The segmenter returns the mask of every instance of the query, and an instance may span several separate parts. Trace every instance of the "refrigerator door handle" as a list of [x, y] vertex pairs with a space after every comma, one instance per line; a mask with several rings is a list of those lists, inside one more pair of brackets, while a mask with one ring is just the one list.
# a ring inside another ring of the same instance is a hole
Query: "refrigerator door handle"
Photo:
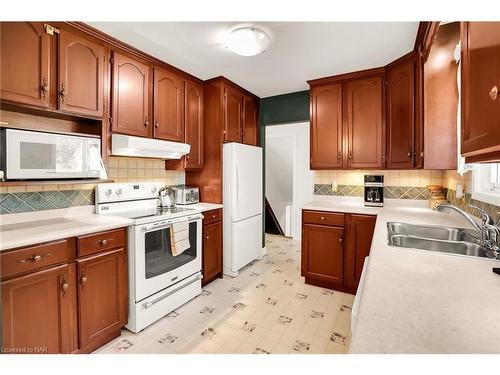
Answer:
[[239, 168], [238, 164], [236, 162], [235, 166], [236, 178], [236, 185], [235, 183], [236, 189], [236, 207], [238, 207], [239, 203]]

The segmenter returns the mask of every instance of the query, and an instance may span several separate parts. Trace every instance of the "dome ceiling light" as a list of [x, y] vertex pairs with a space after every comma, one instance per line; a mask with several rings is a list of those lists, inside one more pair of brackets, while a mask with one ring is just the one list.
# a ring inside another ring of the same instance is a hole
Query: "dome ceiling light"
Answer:
[[238, 26], [228, 31], [224, 39], [224, 46], [236, 54], [244, 56], [252, 56], [260, 54], [266, 50], [270, 43], [270, 38], [263, 30], [255, 26]]

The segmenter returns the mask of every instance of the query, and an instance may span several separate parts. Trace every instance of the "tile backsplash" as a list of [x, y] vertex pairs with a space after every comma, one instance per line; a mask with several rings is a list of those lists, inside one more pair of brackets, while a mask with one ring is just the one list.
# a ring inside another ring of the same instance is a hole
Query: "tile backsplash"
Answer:
[[[74, 184], [26, 185], [0, 188], [0, 214], [5, 214], [81, 206], [94, 204], [95, 184], [87, 183]], [[157, 159], [118, 157], [109, 157], [106, 166], [108, 178], [117, 182], [160, 182], [166, 185], [181, 185], [185, 183], [185, 171], [165, 171], [165, 162]]]
[[[409, 199], [428, 199], [429, 195], [427, 185], [434, 184], [443, 185], [444, 171], [434, 170], [359, 170], [347, 171], [341, 170], [335, 171], [314, 171], [314, 195], [321, 195], [352, 196], [363, 196], [364, 174], [384, 175], [384, 195], [386, 198]], [[332, 192], [332, 182], [337, 181], [337, 190]]]

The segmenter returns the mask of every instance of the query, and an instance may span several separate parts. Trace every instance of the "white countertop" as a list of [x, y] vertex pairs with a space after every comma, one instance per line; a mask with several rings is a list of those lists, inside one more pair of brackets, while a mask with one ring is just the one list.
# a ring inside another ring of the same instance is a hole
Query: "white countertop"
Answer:
[[311, 202], [302, 207], [308, 209], [378, 215], [371, 248], [365, 284], [361, 295], [359, 309], [350, 347], [350, 353], [500, 353], [500, 276], [492, 273], [492, 267], [500, 267], [500, 261], [495, 260], [446, 254], [431, 251], [393, 247], [387, 245], [387, 222], [396, 221], [418, 224], [450, 226], [470, 228], [470, 224], [455, 213], [450, 214], [438, 213], [429, 209], [426, 201], [387, 200], [385, 208], [365, 208], [361, 199], [337, 197], [326, 200]]
[[0, 251], [65, 238], [93, 233], [127, 226], [132, 224], [132, 220], [120, 217], [100, 215], [94, 213], [94, 206], [86, 206], [73, 208], [4, 215], [0, 215]]
[[[24, 213], [3, 215], [0, 216], [0, 251], [31, 245], [39, 243], [88, 234], [128, 226], [133, 224], [133, 220], [126, 218], [110, 215], [99, 215], [94, 213], [94, 206], [86, 206], [63, 209], [40, 211]], [[224, 207], [220, 204], [204, 203], [201, 203], [189, 205], [189, 208], [197, 209], [203, 212]]]

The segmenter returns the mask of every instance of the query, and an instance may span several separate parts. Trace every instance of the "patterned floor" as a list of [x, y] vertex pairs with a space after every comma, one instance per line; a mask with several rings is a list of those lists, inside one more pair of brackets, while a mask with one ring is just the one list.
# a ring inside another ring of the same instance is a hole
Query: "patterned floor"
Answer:
[[123, 330], [121, 336], [94, 353], [151, 353], [248, 354], [252, 353], [259, 354], [346, 353], [350, 339], [350, 314], [354, 296], [305, 284], [300, 274], [300, 243], [285, 237], [266, 235], [267, 256], [243, 269], [237, 278], [226, 277], [215, 281], [204, 288], [202, 294], [138, 334]]

